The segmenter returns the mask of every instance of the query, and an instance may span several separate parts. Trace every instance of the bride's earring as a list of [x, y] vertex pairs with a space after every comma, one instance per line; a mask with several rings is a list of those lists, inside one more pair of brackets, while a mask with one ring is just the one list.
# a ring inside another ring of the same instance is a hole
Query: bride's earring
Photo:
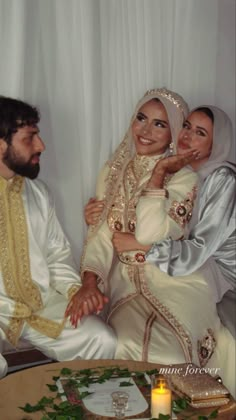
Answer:
[[174, 144], [171, 140], [171, 143], [169, 145], [169, 151], [170, 155], [173, 155], [174, 149]]

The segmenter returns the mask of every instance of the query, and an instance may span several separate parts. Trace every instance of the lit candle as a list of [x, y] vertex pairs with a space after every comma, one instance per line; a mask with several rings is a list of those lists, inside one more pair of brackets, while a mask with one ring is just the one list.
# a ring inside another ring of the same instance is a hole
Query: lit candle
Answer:
[[172, 410], [171, 409], [171, 390], [165, 387], [160, 386], [152, 389], [151, 400], [151, 411], [152, 417], [154, 417], [158, 418], [160, 414], [162, 414], [167, 415], [167, 414], [171, 415]]

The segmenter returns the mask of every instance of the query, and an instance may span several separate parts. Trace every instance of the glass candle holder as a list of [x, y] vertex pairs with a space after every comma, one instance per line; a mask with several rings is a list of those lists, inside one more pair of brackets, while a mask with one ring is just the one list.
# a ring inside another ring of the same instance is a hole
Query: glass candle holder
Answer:
[[151, 403], [151, 413], [152, 417], [154, 417], [158, 418], [160, 414], [166, 415], [170, 415], [171, 417], [172, 411], [172, 394], [170, 389], [168, 383], [167, 379], [162, 375], [157, 375], [153, 377], [152, 378]]
[[121, 391], [116, 391], [111, 394], [112, 399], [112, 403], [114, 410], [116, 419], [124, 419], [126, 410], [128, 408], [128, 404], [129, 394], [125, 392]]

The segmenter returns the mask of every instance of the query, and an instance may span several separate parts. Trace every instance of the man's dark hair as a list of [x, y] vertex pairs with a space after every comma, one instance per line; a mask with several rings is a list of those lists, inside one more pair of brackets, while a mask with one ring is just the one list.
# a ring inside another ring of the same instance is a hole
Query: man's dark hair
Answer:
[[12, 136], [18, 129], [23, 127], [27, 125], [32, 126], [37, 125], [40, 119], [40, 114], [36, 107], [34, 107], [23, 101], [7, 97], [0, 96], [0, 138], [5, 139], [6, 143], [11, 144]]
[[210, 108], [206, 107], [200, 107], [194, 110], [195, 112], [197, 111], [205, 113], [211, 120], [213, 124], [214, 122], [214, 115]]

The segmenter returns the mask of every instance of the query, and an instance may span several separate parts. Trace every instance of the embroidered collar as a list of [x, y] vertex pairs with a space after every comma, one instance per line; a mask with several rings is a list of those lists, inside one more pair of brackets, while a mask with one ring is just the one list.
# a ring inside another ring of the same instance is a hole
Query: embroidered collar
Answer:
[[133, 168], [135, 176], [138, 179], [142, 178], [144, 175], [152, 171], [155, 166], [157, 162], [157, 161], [166, 156], [166, 152], [164, 154], [152, 156], [142, 155], [135, 155], [133, 161]]
[[24, 180], [25, 178], [19, 175], [15, 175], [15, 176], [9, 179], [8, 180], [1, 176], [0, 177], [0, 192], [3, 192], [7, 190], [8, 189], [13, 191], [17, 193], [20, 193], [22, 189], [24, 182]]

